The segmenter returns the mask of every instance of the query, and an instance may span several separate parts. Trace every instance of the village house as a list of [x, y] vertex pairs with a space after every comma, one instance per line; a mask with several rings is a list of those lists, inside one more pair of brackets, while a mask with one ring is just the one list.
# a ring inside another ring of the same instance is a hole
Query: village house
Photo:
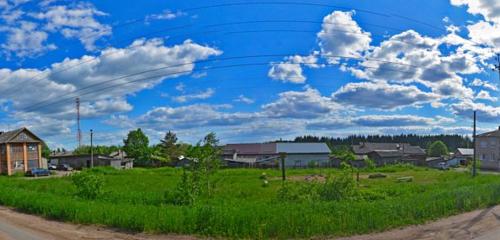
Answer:
[[472, 148], [457, 148], [453, 155], [453, 159], [457, 161], [459, 165], [466, 165], [473, 160], [474, 149]]
[[496, 170], [500, 170], [500, 127], [495, 131], [487, 132], [476, 136], [476, 153], [478, 158], [481, 162], [481, 168], [483, 169]]
[[[63, 152], [53, 152], [50, 157], [49, 162], [50, 165], [66, 164], [75, 169], [79, 169], [88, 168], [91, 166], [91, 154], [75, 154], [69, 151], [65, 151]], [[98, 154], [94, 154], [93, 159], [93, 166], [109, 166], [113, 167], [117, 169], [129, 169], [133, 168], [133, 159], [127, 157], [126, 152], [119, 150], [108, 155]]]
[[325, 143], [249, 143], [247, 144], [228, 144], [223, 147], [223, 151], [222, 158], [228, 167], [271, 167], [280, 165], [280, 154], [285, 153], [285, 167], [297, 167], [328, 166], [330, 160], [329, 156], [331, 151]]
[[407, 163], [412, 164], [418, 166], [426, 166], [426, 154], [425, 150], [418, 146], [413, 146], [407, 143], [379, 143], [363, 142], [357, 145], [354, 145], [351, 147], [353, 152], [357, 158], [362, 159], [368, 158], [374, 161], [377, 166], [381, 166], [390, 164], [401, 163]]
[[42, 147], [43, 141], [33, 133], [26, 128], [21, 128], [16, 130], [5, 132], [0, 132], [0, 173], [10, 175], [20, 172], [24, 173], [32, 169], [41, 167], [43, 165], [42, 160]]

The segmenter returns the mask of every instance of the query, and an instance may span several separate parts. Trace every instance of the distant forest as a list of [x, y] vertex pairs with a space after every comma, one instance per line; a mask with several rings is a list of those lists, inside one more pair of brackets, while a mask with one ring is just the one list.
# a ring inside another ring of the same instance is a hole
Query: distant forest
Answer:
[[466, 136], [458, 135], [427, 135], [405, 134], [399, 135], [353, 135], [342, 138], [310, 136], [300, 136], [289, 142], [326, 142], [331, 148], [335, 148], [339, 146], [347, 146], [364, 142], [394, 143], [408, 143], [412, 145], [417, 145], [425, 149], [433, 142], [439, 140], [445, 143], [450, 151], [454, 151], [458, 148], [470, 148], [473, 146], [472, 139]]

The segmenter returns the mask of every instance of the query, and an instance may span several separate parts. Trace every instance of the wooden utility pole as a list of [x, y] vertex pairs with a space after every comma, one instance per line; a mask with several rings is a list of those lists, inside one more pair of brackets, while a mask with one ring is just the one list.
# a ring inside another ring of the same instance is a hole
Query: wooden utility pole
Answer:
[[286, 159], [287, 154], [285, 152], [281, 152], [279, 153], [281, 162], [282, 178], [283, 183], [286, 179], [285, 161]]
[[476, 111], [474, 111], [473, 120], [474, 124], [473, 122], [473, 163], [472, 176], [475, 177], [476, 175], [476, 161], [477, 157], [476, 150]]
[[93, 131], [91, 128], [90, 133], [90, 168], [93, 168], [94, 166], [94, 162], [93, 145]]

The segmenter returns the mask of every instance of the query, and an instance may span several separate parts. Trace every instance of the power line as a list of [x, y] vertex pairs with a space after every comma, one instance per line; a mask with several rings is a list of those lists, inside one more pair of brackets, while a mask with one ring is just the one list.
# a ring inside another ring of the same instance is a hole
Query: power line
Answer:
[[[69, 94], [74, 94], [84, 90], [90, 89], [107, 83], [125, 79], [130, 77], [137, 76], [148, 73], [156, 72], [162, 70], [179, 67], [186, 66], [194, 64], [214, 62], [221, 61], [236, 60], [253, 58], [274, 57], [282, 57], [292, 55], [287, 53], [288, 54], [275, 54], [253, 55], [238, 56], [212, 59], [193, 61], [191, 62], [172, 65], [151, 69], [130, 74], [115, 78], [110, 79], [105, 81], [93, 84], [88, 85], [78, 89]], [[413, 65], [402, 63], [383, 60], [371, 58], [365, 58], [345, 56], [337, 55], [324, 54], [321, 56], [332, 58], [341, 58], [348, 59], [369, 61], [387, 63], [398, 65], [406, 66], [414, 68], [420, 68], [420, 67]], [[50, 102], [51, 99], [47, 99], [24, 108], [22, 110], [26, 111], [30, 111], [39, 106], [45, 103]], [[56, 96], [53, 98], [58, 98], [61, 96]], [[388, 69], [384, 69], [390, 71], [392, 70]], [[301, 63], [304, 64], [309, 64], [307, 63]], [[370, 67], [364, 66], [366, 68]], [[74, 96], [77, 97], [78, 95]]]

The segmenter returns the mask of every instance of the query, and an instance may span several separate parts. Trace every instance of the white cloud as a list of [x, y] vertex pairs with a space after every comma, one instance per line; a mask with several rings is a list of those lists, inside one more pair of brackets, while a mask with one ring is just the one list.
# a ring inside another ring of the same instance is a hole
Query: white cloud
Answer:
[[1, 44], [4, 53], [10, 57], [13, 53], [18, 57], [22, 58], [27, 57], [34, 57], [42, 54], [48, 51], [56, 49], [56, 46], [53, 44], [47, 44], [48, 34], [43, 31], [39, 31], [36, 24], [32, 22], [22, 21], [16, 26], [0, 28], [0, 32], [3, 31], [7, 33], [7, 39], [5, 43]]
[[400, 126], [424, 126], [433, 124], [435, 121], [435, 119], [431, 118], [412, 115], [366, 115], [364, 116], [357, 117], [352, 120], [356, 124], [361, 126], [374, 127]]
[[500, 122], [500, 107], [497, 107], [480, 103], [476, 103], [470, 100], [466, 100], [459, 103], [453, 104], [451, 106], [451, 111], [456, 115], [468, 118], [472, 118], [473, 114], [473, 111], [477, 111], [477, 115], [478, 121], [485, 122], [489, 122], [496, 123]]
[[476, 99], [488, 100], [489, 101], [495, 102], [499, 99], [496, 97], [491, 96], [489, 92], [484, 90], [482, 90], [477, 94]]
[[364, 52], [370, 48], [371, 34], [362, 30], [357, 23], [352, 17], [355, 13], [354, 11], [348, 12], [335, 11], [323, 18], [322, 31], [320, 31], [317, 35], [321, 52], [328, 59], [330, 63], [337, 63], [339, 59], [333, 56], [360, 57]]
[[[10, 108], [9, 114], [19, 121], [29, 120], [33, 115], [60, 121], [68, 121], [74, 119], [75, 112], [73, 99], [70, 97], [79, 95], [82, 101], [81, 110], [82, 117], [90, 118], [132, 111], [133, 106], [126, 101], [126, 97], [133, 94], [154, 86], [167, 79], [191, 74], [195, 66], [193, 62], [222, 54], [222, 52], [214, 48], [197, 44], [189, 40], [174, 46], [165, 46], [162, 40], [156, 39], [147, 40], [141, 39], [125, 48], [108, 48], [97, 56], [86, 56], [76, 59], [66, 59], [61, 62], [52, 64], [50, 68], [44, 70], [32, 69], [20, 69], [16, 70], [0, 69], [0, 102], [9, 104]], [[24, 92], [30, 94], [18, 94], [14, 91], [5, 91], [14, 88], [22, 83]], [[143, 74], [126, 78], [122, 77], [139, 72], [143, 72]], [[89, 88], [76, 94], [71, 93], [81, 88]], [[44, 104], [31, 108], [27, 108], [44, 101]], [[162, 69], [152, 72], [144, 72], [152, 69]]]
[[451, 4], [456, 6], [460, 6], [465, 5], [468, 7], [467, 11], [472, 14], [479, 14], [483, 16], [485, 20], [500, 23], [500, 2], [496, 0], [450, 0]]
[[233, 100], [236, 102], [239, 102], [247, 104], [252, 104], [256, 101], [243, 95], [239, 95], [237, 99]]
[[265, 115], [271, 118], [301, 118], [305, 119], [310, 118], [314, 118], [327, 115], [331, 113], [335, 110], [341, 109], [341, 106], [336, 103], [330, 98], [322, 96], [318, 90], [312, 88], [306, 87], [305, 91], [290, 91], [279, 93], [279, 99], [271, 103], [266, 104], [262, 106], [263, 111]]
[[47, 21], [44, 27], [47, 31], [54, 32], [60, 32], [65, 38], [78, 38], [87, 50], [95, 50], [95, 41], [104, 36], [111, 35], [111, 26], [99, 22], [96, 18], [108, 15], [107, 14], [96, 9], [91, 3], [82, 2], [75, 5], [67, 5], [49, 6], [46, 10], [36, 13], [31, 13], [32, 16], [38, 19]]
[[317, 53], [315, 52], [308, 56], [303, 56], [297, 55], [286, 57], [283, 62], [275, 63], [271, 63], [271, 67], [268, 73], [269, 77], [275, 80], [280, 80], [284, 82], [299, 83], [305, 83], [306, 78], [303, 73], [302, 65], [306, 66], [310, 68], [317, 68], [321, 67], [318, 63]]
[[414, 86], [392, 85], [382, 82], [375, 83], [371, 82], [362, 82], [360, 83], [348, 83], [332, 94], [333, 99], [339, 103], [366, 108], [387, 109], [391, 110], [407, 106], [413, 106], [430, 102], [437, 98], [436, 94], [424, 92]]
[[493, 84], [486, 81], [480, 80], [482, 79], [475, 78], [471, 84], [470, 85], [472, 86], [483, 87], [490, 90], [497, 91], [498, 89], [498, 87]]
[[152, 20], [170, 20], [183, 16], [187, 15], [187, 14], [181, 11], [174, 12], [168, 9], [164, 9], [162, 13], [158, 14], [153, 14], [146, 16], [146, 22], [148, 22]]
[[207, 99], [213, 96], [215, 92], [215, 90], [211, 88], [209, 88], [204, 91], [196, 93], [191, 94], [187, 94], [179, 96], [173, 97], [172, 99], [177, 102], [183, 103], [188, 101], [204, 99]]

